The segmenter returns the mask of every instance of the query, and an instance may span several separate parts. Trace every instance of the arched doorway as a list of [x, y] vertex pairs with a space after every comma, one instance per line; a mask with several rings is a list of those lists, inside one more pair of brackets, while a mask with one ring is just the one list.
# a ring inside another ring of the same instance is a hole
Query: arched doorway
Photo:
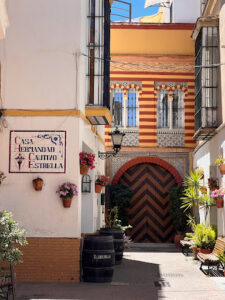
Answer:
[[112, 184], [120, 183], [130, 187], [133, 190], [134, 194], [131, 200], [131, 205], [128, 211], [129, 217], [129, 222], [132, 227], [130, 231], [131, 239], [135, 242], [144, 242], [161, 243], [172, 242], [174, 231], [171, 218], [169, 212], [168, 198], [167, 191], [175, 185], [182, 184], [182, 179], [174, 167], [163, 160], [155, 157], [140, 157], [142, 158], [137, 158], [130, 161], [120, 168], [113, 180]]

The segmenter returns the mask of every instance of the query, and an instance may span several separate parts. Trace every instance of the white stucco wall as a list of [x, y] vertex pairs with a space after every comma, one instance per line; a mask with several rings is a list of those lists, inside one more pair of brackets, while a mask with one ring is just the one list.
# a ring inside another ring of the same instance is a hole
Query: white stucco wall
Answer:
[[[219, 182], [219, 185], [225, 187], [225, 174], [223, 177], [220, 173], [219, 170], [214, 164], [214, 163], [216, 159], [219, 155], [220, 153], [224, 158], [225, 156], [225, 127], [223, 127], [211, 140], [206, 143], [198, 150], [194, 153], [194, 167], [199, 166], [204, 168], [205, 183], [206, 182], [207, 184], [207, 179], [210, 177], [214, 177], [218, 178]], [[219, 209], [217, 209], [217, 219], [218, 233], [221, 235], [225, 235], [225, 204], [224, 207]], [[213, 219], [213, 223], [215, 223], [214, 221]]]
[[[18, 118], [7, 117], [8, 127], [0, 134], [0, 139], [6, 141], [0, 145], [1, 161], [1, 170], [6, 173], [7, 178], [1, 186], [0, 195], [0, 210], [6, 209], [13, 212], [17, 220], [28, 231], [28, 236], [69, 237], [74, 237], [79, 236], [80, 232], [79, 217], [80, 203], [81, 199], [80, 188], [79, 157], [74, 154], [79, 152], [79, 130], [75, 136], [71, 128], [79, 128], [79, 119], [71, 118], [32, 118], [28, 117], [24, 118]], [[64, 125], [58, 130], [66, 130], [67, 135], [66, 148], [66, 157], [67, 161], [65, 174], [51, 174], [33, 173], [29, 174], [23, 173], [8, 173], [9, 163], [9, 130], [15, 129], [20, 130], [49, 130], [58, 129], [60, 121]], [[73, 182], [78, 185], [79, 192], [79, 196], [73, 198], [71, 210], [63, 208], [61, 200], [56, 192], [57, 185], [67, 181]], [[32, 180], [38, 176], [44, 180], [44, 186], [42, 191], [35, 191], [32, 186]]]
[[[29, 237], [79, 237], [81, 232], [82, 207], [81, 178], [79, 164], [79, 152], [87, 149], [96, 154], [97, 162], [93, 177], [97, 174], [105, 174], [104, 161], [98, 160], [97, 156], [98, 150], [104, 151], [104, 146], [92, 130], [90, 125], [86, 124], [81, 118], [68, 116], [62, 117], [13, 117], [5, 116], [7, 126], [0, 131], [0, 170], [6, 174], [7, 178], [0, 188], [0, 210], [5, 209], [12, 211], [16, 220], [26, 229]], [[87, 39], [87, 9], [88, 1], [74, 0], [7, 0], [10, 23], [10, 28], [5, 40], [0, 42], [0, 54], [2, 79], [1, 84], [2, 103], [0, 107], [4, 109], [49, 110], [74, 109], [84, 111], [87, 94], [87, 59], [80, 55], [80, 51], [86, 51]], [[44, 174], [40, 173], [34, 174], [17, 174], [9, 173], [9, 130], [65, 130], [67, 134], [66, 155], [66, 174]], [[71, 208], [63, 208], [61, 199], [56, 193], [57, 185], [66, 181], [71, 181], [78, 185], [79, 195], [73, 198]], [[90, 216], [84, 212], [84, 218], [89, 223], [93, 224], [93, 229], [97, 228], [99, 206], [93, 205]], [[43, 191], [38, 192], [32, 188], [32, 180], [38, 176], [44, 179]], [[104, 126], [97, 128], [104, 139]], [[96, 203], [97, 197], [93, 192], [91, 202]]]
[[[75, 54], [80, 51], [81, 26], [82, 21], [80, 0], [19, 0], [7, 0], [10, 21], [10, 25], [6, 39], [2, 43], [2, 92], [5, 108], [30, 109], [52, 109], [77, 108], [77, 103], [76, 78], [77, 74]], [[86, 22], [86, 17], [83, 16], [83, 22]]]
[[197, 19], [200, 15], [200, 4], [201, 0], [174, 0], [173, 3], [173, 23], [195, 23]]

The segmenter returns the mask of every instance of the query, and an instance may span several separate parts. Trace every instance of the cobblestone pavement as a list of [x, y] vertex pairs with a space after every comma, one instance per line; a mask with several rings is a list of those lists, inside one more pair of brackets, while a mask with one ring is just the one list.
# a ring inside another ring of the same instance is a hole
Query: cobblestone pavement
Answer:
[[81, 282], [76, 284], [72, 283], [17, 283], [17, 299], [21, 300], [32, 299], [53, 299], [106, 300], [137, 300], [155, 300], [159, 299], [196, 300], [225, 300], [225, 277], [209, 277], [203, 274], [199, 269], [199, 264], [190, 257], [185, 256], [172, 247], [166, 248], [154, 248], [140, 247], [136, 246], [127, 250], [124, 255], [121, 265], [116, 265], [112, 283], [102, 283], [98, 284]]

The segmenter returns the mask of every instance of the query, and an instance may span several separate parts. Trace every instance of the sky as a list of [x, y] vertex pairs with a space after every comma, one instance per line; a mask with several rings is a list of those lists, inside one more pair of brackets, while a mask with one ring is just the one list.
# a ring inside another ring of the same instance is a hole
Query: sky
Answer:
[[[132, 4], [132, 10], [133, 18], [137, 18], [139, 17], [152, 15], [158, 12], [158, 6], [151, 7], [144, 9], [145, 1], [146, 0], [124, 0], [124, 1]], [[128, 16], [128, 13], [124, 11], [113, 8], [115, 7], [119, 7], [127, 10], [128, 6], [118, 2], [114, 1], [114, 3], [112, 7], [112, 14], [116, 13], [117, 14], [124, 15]], [[111, 20], [114, 21], [125, 21], [126, 19], [121, 17], [117, 17], [112, 15]]]

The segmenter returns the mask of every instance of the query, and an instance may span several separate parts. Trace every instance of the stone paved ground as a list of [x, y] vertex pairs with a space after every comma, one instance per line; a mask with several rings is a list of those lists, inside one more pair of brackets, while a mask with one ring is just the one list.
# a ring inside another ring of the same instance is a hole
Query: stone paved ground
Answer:
[[225, 300], [225, 277], [213, 278], [204, 275], [199, 269], [198, 263], [194, 261], [191, 257], [186, 257], [182, 254], [173, 248], [139, 248], [135, 247], [126, 251], [121, 265], [116, 266], [112, 283], [103, 283], [99, 284], [82, 282], [78, 284], [70, 283], [17, 283], [17, 299], [21, 300], [32, 299], [52, 299], [107, 300], [146, 300], [166, 299], [189, 300]]

